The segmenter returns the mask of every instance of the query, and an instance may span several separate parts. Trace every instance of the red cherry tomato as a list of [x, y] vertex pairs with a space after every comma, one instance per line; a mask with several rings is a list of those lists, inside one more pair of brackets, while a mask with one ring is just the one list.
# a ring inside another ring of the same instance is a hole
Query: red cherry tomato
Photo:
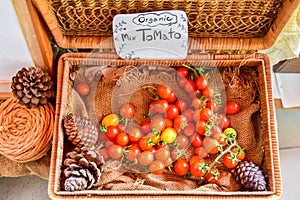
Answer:
[[135, 163], [137, 162], [137, 158], [138, 156], [141, 152], [141, 150], [138, 145], [131, 145], [127, 150], [129, 151], [126, 153], [127, 159], [131, 162]]
[[189, 92], [194, 92], [196, 88], [195, 84], [193, 80], [187, 80], [184, 86], [183, 87], [186, 92], [191, 93]]
[[160, 98], [165, 99], [166, 99], [170, 98], [172, 91], [172, 90], [169, 86], [165, 85], [159, 85], [157, 89], [158, 94]]
[[202, 94], [205, 98], [209, 99], [213, 97], [215, 92], [213, 88], [211, 87], [206, 87], [203, 91], [202, 89]]
[[203, 142], [202, 138], [199, 134], [195, 134], [195, 135], [191, 137], [191, 143], [195, 148], [200, 147], [201, 147]]
[[208, 173], [205, 177], [206, 180], [211, 183], [215, 183], [218, 182], [219, 178], [220, 180], [220, 174], [217, 168], [213, 167], [208, 171]]
[[144, 121], [141, 125], [141, 127], [140, 128], [143, 133], [149, 133], [151, 130], [151, 125], [150, 127], [151, 121]]
[[155, 152], [155, 154], [154, 155], [156, 160], [160, 160], [163, 161], [167, 160], [170, 156], [170, 150], [168, 146], [164, 146], [160, 148]]
[[176, 94], [173, 90], [170, 95], [170, 97], [165, 99], [168, 103], [174, 103], [177, 99], [177, 98]]
[[151, 114], [158, 113], [165, 113], [169, 105], [167, 101], [163, 99], [158, 99], [160, 100], [155, 100], [150, 103], [150, 112]]
[[82, 82], [76, 85], [76, 91], [77, 91], [79, 95], [84, 96], [88, 95], [90, 91], [90, 87], [87, 83], [83, 82]]
[[189, 72], [187, 68], [183, 67], [180, 67], [177, 71], [177, 73], [179, 77], [183, 77], [186, 78], [188, 74], [188, 72]]
[[213, 114], [212, 110], [208, 108], [205, 108], [201, 110], [200, 113], [200, 119], [204, 121], [205, 121], [209, 120], [212, 116]]
[[189, 144], [189, 138], [185, 135], [181, 135], [177, 136], [176, 140], [178, 144], [177, 148], [180, 149], [187, 148]]
[[128, 134], [129, 138], [130, 141], [133, 142], [138, 142], [142, 136], [142, 133], [140, 129], [136, 127], [135, 127], [131, 129]]
[[140, 153], [138, 157], [138, 161], [140, 165], [145, 166], [147, 166], [151, 164], [154, 160], [154, 156], [152, 152], [150, 151], [144, 151]]
[[196, 132], [201, 135], [203, 135], [205, 133], [206, 129], [206, 122], [202, 120], [199, 120], [196, 126]]
[[160, 175], [164, 172], [165, 166], [164, 162], [159, 160], [156, 160], [152, 162], [149, 166], [149, 170], [152, 174], [156, 175]]
[[109, 146], [107, 150], [107, 153], [110, 158], [115, 159], [121, 159], [123, 155], [123, 150], [121, 146], [119, 145], [118, 145], [113, 144]]
[[225, 108], [225, 112], [228, 114], [232, 114], [230, 115], [235, 114], [238, 112], [239, 112], [240, 108], [240, 106], [238, 102], [234, 101], [227, 103], [227, 104]]
[[188, 125], [188, 121], [186, 117], [183, 115], [179, 115], [174, 119], [173, 126], [177, 133], [181, 131], [184, 127]]
[[127, 145], [129, 143], [129, 139], [128, 135], [124, 132], [122, 132], [116, 136], [116, 140], [117, 144], [118, 144], [123, 147]]
[[182, 115], [184, 115], [190, 123], [193, 119], [193, 115], [194, 111], [195, 110], [189, 108], [185, 109], [182, 113]]
[[179, 99], [181, 100], [177, 100], [175, 103], [175, 104], [178, 108], [180, 112], [183, 112], [187, 107], [187, 102], [185, 100]]
[[226, 153], [223, 158], [223, 162], [226, 168], [231, 169], [236, 167], [238, 163], [238, 160], [235, 155], [231, 155], [230, 153]]
[[219, 107], [215, 102], [215, 101], [210, 99], [207, 103], [206, 106], [206, 107], [210, 109], [214, 112], [217, 113], [219, 111]]
[[198, 178], [203, 177], [206, 173], [209, 168], [209, 166], [205, 163], [204, 159], [200, 159], [202, 160], [194, 162], [192, 163], [194, 164], [190, 165], [190, 171], [192, 175]]
[[172, 105], [173, 104], [169, 105], [169, 106], [166, 112], [166, 116], [167, 118], [172, 120], [176, 118], [179, 114], [179, 110], [177, 106], [176, 105]]
[[135, 109], [133, 105], [128, 103], [127, 104], [123, 104], [120, 108], [120, 115], [124, 118], [131, 118], [133, 117], [135, 113]]
[[165, 120], [162, 116], [158, 115], [159, 116], [156, 116], [152, 119], [150, 124], [151, 130], [155, 129], [159, 131], [162, 131], [165, 127]]
[[198, 109], [206, 107], [206, 102], [201, 100], [200, 98], [194, 98], [192, 101], [192, 107], [195, 107], [193, 108]]
[[231, 150], [235, 155], [237, 159], [241, 161], [244, 160], [245, 157], [245, 153], [243, 149], [236, 147], [232, 148]]
[[206, 158], [208, 156], [208, 152], [206, 151], [204, 147], [197, 147], [199, 148], [195, 148], [195, 154], [201, 158]]
[[195, 127], [193, 123], [189, 123], [188, 125], [183, 128], [183, 131], [184, 135], [189, 136], [191, 136], [195, 134], [196, 132], [196, 131]]
[[189, 171], [190, 166], [189, 165], [188, 161], [187, 161], [183, 159], [178, 159], [174, 164], [174, 169], [175, 173], [181, 176], [182, 176], [186, 175]]
[[218, 114], [218, 117], [220, 121], [219, 122], [218, 126], [222, 129], [224, 130], [225, 129], [229, 127], [230, 125], [230, 120], [226, 115], [222, 114]]
[[150, 150], [154, 144], [151, 142], [150, 142], [148, 137], [144, 137], [140, 139], [138, 143], [138, 144], [142, 151], [143, 150]]
[[195, 85], [196, 83], [196, 87], [200, 90], [201, 90], [205, 89], [208, 85], [208, 81], [206, 77], [204, 76], [199, 76], [196, 80]]
[[116, 136], [120, 134], [120, 130], [118, 126], [108, 126], [106, 131], [105, 134], [108, 139], [112, 141], [113, 139], [114, 141], [116, 137], [118, 137]]

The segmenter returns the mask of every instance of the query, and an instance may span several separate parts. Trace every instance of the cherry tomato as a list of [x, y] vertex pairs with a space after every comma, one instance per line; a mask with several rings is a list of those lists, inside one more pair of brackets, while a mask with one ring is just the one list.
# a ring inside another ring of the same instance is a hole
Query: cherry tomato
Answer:
[[178, 144], [177, 148], [180, 149], [187, 148], [189, 144], [189, 138], [185, 135], [182, 134], [182, 135], [177, 136], [176, 140]]
[[145, 121], [141, 124], [140, 128], [143, 134], [144, 133], [149, 133], [151, 130], [151, 125], [150, 127], [151, 121]]
[[206, 106], [206, 107], [210, 109], [214, 112], [217, 113], [219, 110], [219, 106], [218, 106], [216, 102], [215, 104], [215, 101], [210, 99], [207, 103]]
[[163, 146], [165, 147], [162, 147], [156, 151], [154, 155], [156, 160], [160, 160], [163, 161], [167, 160], [170, 156], [170, 150], [168, 146]]
[[174, 103], [177, 99], [177, 98], [176, 94], [173, 90], [170, 95], [170, 97], [165, 99], [168, 103]]
[[173, 126], [176, 132], [180, 132], [184, 127], [188, 125], [188, 121], [186, 117], [183, 115], [179, 115], [174, 119], [173, 124]]
[[227, 143], [227, 136], [222, 132], [212, 132], [214, 133], [210, 136], [213, 138], [217, 140], [221, 146], [225, 146]]
[[196, 80], [195, 82], [196, 86], [199, 90], [201, 90], [205, 89], [208, 85], [208, 81], [206, 77], [204, 76], [199, 76]]
[[142, 133], [140, 129], [136, 127], [135, 127], [131, 129], [128, 134], [129, 138], [130, 141], [133, 142], [138, 142], [142, 136]]
[[177, 69], [177, 74], [179, 77], [183, 77], [186, 78], [188, 74], [188, 72], [189, 72], [187, 68], [183, 67], [181, 67]]
[[182, 112], [187, 108], [187, 102], [185, 100], [181, 99], [179, 101], [178, 99], [175, 103], [175, 104], [181, 113]]
[[160, 139], [168, 144], [174, 142], [175, 138], [176, 140], [177, 134], [177, 133], [175, 129], [170, 127], [166, 128], [165, 128], [161, 134]]
[[194, 125], [195, 124], [189, 123], [188, 125], [184, 127], [182, 131], [184, 135], [189, 136], [191, 136], [195, 134], [196, 133], [196, 129]]
[[105, 133], [106, 137], [110, 140], [115, 140], [116, 137], [119, 133], [120, 135], [120, 130], [118, 126], [111, 126], [107, 127], [107, 129]]
[[219, 142], [217, 140], [210, 137], [204, 137], [203, 142], [203, 147], [204, 147], [206, 151], [210, 153], [212, 149], [218, 146], [219, 144]]
[[206, 87], [203, 91], [202, 89], [202, 94], [205, 98], [209, 99], [213, 97], [215, 92], [213, 88], [211, 87]]
[[120, 123], [119, 122], [118, 127], [120, 130], [121, 131], [126, 132], [127, 125], [124, 124], [124, 123]]
[[165, 167], [164, 162], [159, 160], [156, 160], [152, 162], [149, 166], [149, 170], [152, 174], [157, 175], [161, 175], [164, 171]]
[[240, 108], [240, 104], [238, 102], [234, 101], [227, 103], [225, 107], [225, 112], [228, 114], [232, 114], [230, 115], [235, 114], [238, 112], [239, 112]]
[[158, 94], [160, 98], [166, 99], [170, 98], [172, 91], [172, 90], [169, 86], [165, 85], [159, 85], [157, 89]]
[[245, 156], [245, 153], [243, 149], [238, 147], [235, 147], [230, 150], [235, 154], [237, 159], [241, 161], [244, 160]]
[[204, 159], [200, 159], [202, 160], [194, 162], [190, 165], [190, 171], [192, 175], [198, 178], [203, 177], [206, 173], [209, 168], [209, 166], [205, 163]]
[[131, 118], [133, 117], [135, 113], [135, 109], [133, 105], [132, 104], [126, 103], [127, 104], [123, 104], [120, 108], [120, 115], [124, 118]]
[[202, 120], [199, 120], [196, 126], [196, 132], [201, 135], [203, 135], [205, 133], [206, 129], [206, 122]]
[[191, 137], [191, 144], [196, 148], [202, 146], [203, 141], [202, 138], [199, 134], [195, 134], [195, 135]]
[[187, 161], [183, 159], [178, 159], [174, 164], [174, 169], [175, 173], [181, 176], [182, 176], [186, 175], [189, 171], [190, 166], [189, 165], [188, 161]]
[[106, 116], [102, 119], [101, 124], [101, 125], [105, 127], [114, 126], [118, 126], [120, 120], [118, 115], [116, 114], [110, 114]]
[[119, 145], [124, 147], [125, 146], [129, 143], [129, 138], [127, 134], [124, 132], [122, 132], [116, 136], [116, 141], [118, 145], [119, 143]]
[[230, 138], [235, 139], [237, 135], [237, 133], [235, 129], [233, 128], [226, 128], [224, 131], [225, 135]]
[[206, 121], [212, 117], [213, 115], [213, 114], [212, 110], [208, 108], [205, 108], [201, 110], [200, 113], [200, 119]]
[[123, 150], [121, 146], [119, 145], [118, 145], [112, 144], [114, 145], [110, 145], [107, 150], [107, 153], [110, 158], [115, 159], [121, 159], [123, 155]]
[[194, 110], [194, 111], [192, 115], [192, 117], [195, 123], [196, 122], [197, 123], [200, 119], [200, 111], [201, 110], [198, 109]]
[[193, 115], [194, 111], [192, 109], [188, 108], [186, 109], [182, 112], [182, 116], [183, 114], [187, 119], [190, 123], [193, 119]]
[[208, 171], [208, 172], [206, 176], [205, 177], [206, 180], [211, 183], [215, 183], [218, 182], [219, 178], [220, 180], [220, 174], [217, 168], [213, 167]]
[[165, 127], [165, 120], [162, 116], [158, 115], [154, 117], [151, 121], [150, 126], [152, 130], [155, 129], [159, 131], [162, 131]]
[[191, 157], [189, 161], [190, 166], [195, 162], [200, 161], [198, 162], [203, 161], [204, 161], [202, 158], [196, 155], [195, 155]]
[[188, 82], [189, 81], [185, 78], [180, 77], [178, 81], [179, 86], [184, 89], [185, 86]]
[[206, 103], [199, 98], [198, 99], [197, 97], [193, 99], [192, 102], [192, 106], [196, 109], [198, 109], [206, 107]]
[[90, 87], [87, 83], [83, 82], [82, 82], [76, 85], [76, 91], [77, 91], [79, 95], [84, 96], [88, 95], [90, 91]]
[[230, 125], [230, 120], [226, 115], [222, 114], [218, 114], [218, 116], [220, 120], [218, 125], [221, 129], [225, 129], [229, 127]]
[[149, 142], [149, 138], [145, 137], [144, 137], [140, 139], [138, 143], [140, 148], [143, 150], [150, 150], [154, 144], [154, 142], [153, 144], [150, 140]]
[[150, 151], [144, 151], [140, 153], [138, 157], [138, 161], [140, 165], [145, 166], [147, 166], [151, 164], [154, 160], [154, 156], [152, 152]]
[[176, 118], [179, 114], [179, 110], [177, 106], [175, 105], [169, 105], [168, 109], [167, 107], [166, 116], [167, 118], [172, 120]]
[[231, 155], [230, 153], [226, 153], [223, 158], [223, 162], [226, 168], [227, 167], [229, 169], [235, 168], [237, 166], [238, 162], [238, 160], [235, 155]]
[[173, 127], [173, 121], [172, 120], [167, 118], [166, 120], [165, 118], [165, 127]]
[[170, 156], [169, 158], [167, 158], [164, 162], [165, 167], [168, 167], [172, 165], [173, 164], [173, 160]]
[[161, 132], [151, 132], [147, 134], [146, 137], [147, 139], [148, 137], [148, 143], [152, 144], [152, 146], [158, 144], [158, 143], [160, 139], [160, 135], [159, 133]]
[[105, 161], [107, 161], [109, 158], [109, 154], [108, 156], [107, 150], [108, 149], [104, 148], [100, 150], [99, 149], [99, 154], [102, 156]]
[[141, 152], [141, 150], [139, 146], [137, 145], [131, 145], [127, 150], [129, 151], [126, 153], [127, 159], [131, 162], [135, 163], [137, 162], [137, 158], [138, 156]]
[[151, 114], [158, 113], [165, 113], [169, 106], [169, 105], [167, 101], [163, 99], [158, 99], [160, 100], [155, 100], [150, 103], [150, 109], [154, 110], [150, 112]]
[[193, 80], [187, 80], [184, 86], [183, 87], [184, 90], [189, 93], [192, 92], [194, 92], [196, 88], [195, 84]]
[[182, 157], [183, 155], [183, 151], [182, 150], [177, 148], [173, 148], [171, 151], [171, 156], [173, 160], [176, 160]]
[[199, 148], [195, 148], [195, 154], [201, 158], [206, 158], [208, 156], [208, 152], [206, 151], [204, 147], [197, 147]]

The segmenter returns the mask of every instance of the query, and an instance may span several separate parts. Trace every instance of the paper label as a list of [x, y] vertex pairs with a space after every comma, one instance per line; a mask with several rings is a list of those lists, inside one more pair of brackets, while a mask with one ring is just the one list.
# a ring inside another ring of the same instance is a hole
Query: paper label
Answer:
[[113, 33], [115, 48], [118, 55], [124, 59], [150, 59], [154, 60], [167, 59], [183, 59], [187, 57], [188, 43], [188, 21], [185, 11], [175, 10], [169, 11], [161, 11], [132, 14], [120, 14], [115, 16], [113, 20]]

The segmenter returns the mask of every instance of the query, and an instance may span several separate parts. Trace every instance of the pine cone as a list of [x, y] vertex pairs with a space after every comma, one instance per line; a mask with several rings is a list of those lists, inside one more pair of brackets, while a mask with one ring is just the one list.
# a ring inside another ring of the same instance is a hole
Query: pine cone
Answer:
[[78, 147], [82, 147], [83, 145], [86, 147], [92, 148], [96, 145], [98, 137], [98, 130], [95, 124], [94, 124], [89, 120], [85, 118], [71, 114], [67, 115], [63, 122], [65, 133], [68, 137], [67, 138], [72, 144]]
[[66, 191], [77, 191], [81, 190], [90, 189], [93, 185], [99, 181], [102, 174], [103, 167], [104, 161], [103, 157], [95, 151], [89, 149], [85, 147], [80, 148], [76, 147], [74, 150], [66, 154], [66, 158], [63, 164], [65, 166], [64, 173], [66, 179], [64, 183], [64, 187]]
[[267, 185], [266, 182], [265, 177], [261, 169], [259, 169], [259, 167], [252, 162], [247, 161], [243, 161], [239, 163], [236, 168], [233, 169], [232, 172], [237, 181], [247, 189], [249, 189], [257, 191], [262, 191], [266, 190]]
[[11, 87], [13, 95], [18, 98], [20, 103], [27, 106], [29, 108], [36, 107], [40, 105], [44, 105], [47, 104], [48, 100], [54, 96], [53, 89], [53, 82], [50, 75], [46, 72], [40, 68], [32, 67], [27, 68], [29, 69], [23, 68], [12, 78], [12, 83]]

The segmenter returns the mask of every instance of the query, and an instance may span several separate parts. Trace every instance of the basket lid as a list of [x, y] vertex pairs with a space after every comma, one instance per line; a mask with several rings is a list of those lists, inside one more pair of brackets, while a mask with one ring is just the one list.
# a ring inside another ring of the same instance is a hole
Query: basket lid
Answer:
[[55, 41], [60, 47], [67, 48], [97, 48], [101, 42], [112, 36], [112, 25], [113, 17], [118, 14], [143, 12], [159, 10], [182, 10], [186, 12], [189, 19], [189, 36], [193, 38], [194, 49], [217, 50], [257, 50], [266, 49], [272, 46], [292, 14], [299, 4], [300, 0], [227, 0], [121, 0], [76, 0], [72, 1], [66, 0], [32, 0], [46, 23]]

